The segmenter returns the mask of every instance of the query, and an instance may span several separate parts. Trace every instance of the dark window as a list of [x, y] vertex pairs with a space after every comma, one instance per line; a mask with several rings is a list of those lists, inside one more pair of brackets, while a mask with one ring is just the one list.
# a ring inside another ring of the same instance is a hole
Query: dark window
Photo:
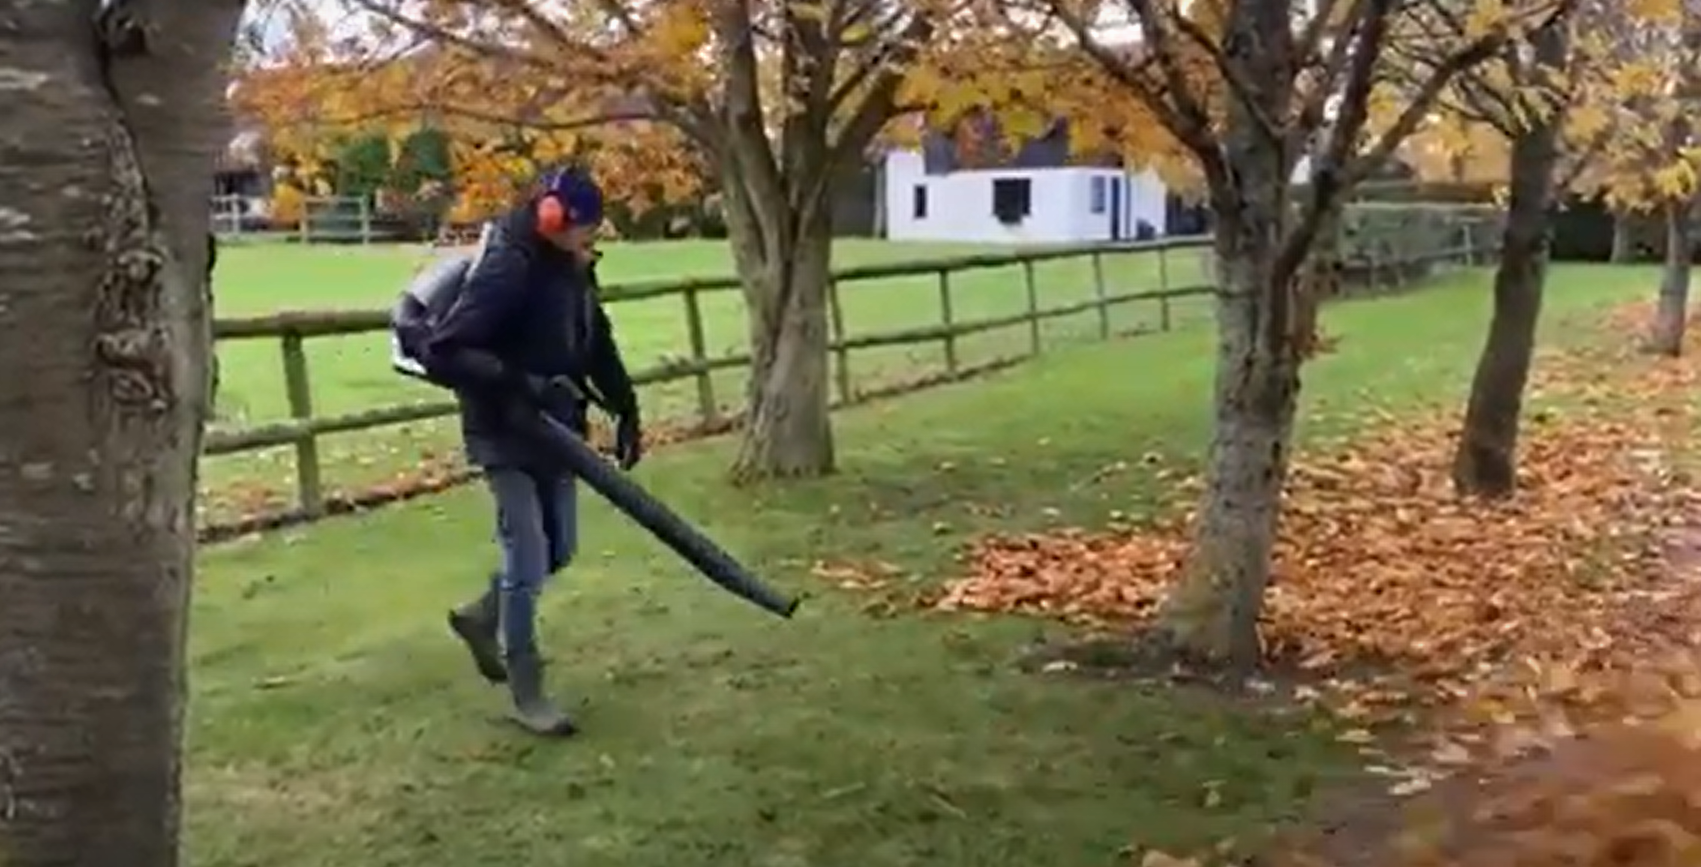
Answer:
[[926, 184], [918, 184], [913, 186], [912, 197], [912, 216], [916, 219], [925, 219], [928, 215], [928, 190]]
[[1107, 209], [1107, 186], [1106, 179], [1102, 176], [1091, 177], [1090, 194], [1090, 212], [1096, 215], [1105, 213]]
[[1031, 214], [1031, 181], [1026, 178], [1002, 178], [992, 180], [993, 190], [992, 212], [999, 221], [1006, 224], [1017, 224]]

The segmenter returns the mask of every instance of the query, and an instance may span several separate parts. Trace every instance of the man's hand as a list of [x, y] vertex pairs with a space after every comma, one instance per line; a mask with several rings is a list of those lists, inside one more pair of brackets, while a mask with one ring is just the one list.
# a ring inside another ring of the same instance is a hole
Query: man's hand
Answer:
[[643, 453], [642, 430], [638, 415], [634, 412], [621, 416], [617, 421], [615, 435], [615, 455], [618, 465], [624, 470], [631, 470], [642, 458]]

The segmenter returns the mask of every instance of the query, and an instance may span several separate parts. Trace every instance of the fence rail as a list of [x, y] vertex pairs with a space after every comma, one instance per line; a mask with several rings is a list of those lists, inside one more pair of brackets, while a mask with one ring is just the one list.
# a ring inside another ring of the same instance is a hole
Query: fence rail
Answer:
[[[828, 286], [829, 350], [837, 361], [833, 385], [839, 405], [854, 403], [864, 396], [853, 386], [851, 355], [859, 349], [937, 343], [946, 364], [941, 380], [961, 378], [983, 368], [999, 367], [1042, 352], [1043, 322], [1097, 311], [1096, 336], [1103, 341], [1113, 336], [1111, 311], [1122, 305], [1145, 301], [1159, 306], [1156, 332], [1173, 328], [1172, 301], [1214, 293], [1214, 287], [1205, 283], [1171, 286], [1170, 256], [1176, 252], [1203, 253], [1210, 239], [1186, 236], [1149, 242], [1062, 247], [845, 268], [834, 272]], [[297, 511], [306, 520], [325, 514], [327, 504], [319, 460], [318, 438], [330, 434], [373, 429], [450, 416], [457, 410], [454, 401], [442, 400], [383, 407], [335, 416], [316, 416], [306, 346], [314, 338], [382, 332], [389, 328], [387, 311], [290, 311], [264, 316], [217, 320], [214, 331], [216, 341], [278, 339], [290, 418], [241, 429], [210, 430], [203, 449], [206, 456], [229, 455], [282, 446], [294, 447]], [[687, 380], [695, 381], [697, 421], [706, 427], [721, 419], [712, 373], [750, 366], [748, 351], [711, 356], [706, 348], [702, 295], [738, 290], [740, 282], [733, 276], [611, 285], [605, 289], [604, 304], [618, 304], [677, 295], [681, 300], [691, 355], [634, 372], [633, 380], [639, 386]], [[840, 298], [847, 283], [935, 274], [939, 322], [860, 335], [848, 334]], [[971, 270], [1020, 266], [1026, 305], [1020, 313], [965, 320], [957, 318], [952, 276]], [[1465, 226], [1462, 241], [1445, 249], [1398, 256], [1398, 260], [1345, 263], [1344, 269], [1385, 285], [1404, 285], [1414, 270], [1443, 262], [1474, 265], [1484, 250], [1472, 227]], [[1035, 272], [1036, 263], [1069, 259], [1088, 259], [1093, 282], [1091, 299], [1044, 307]], [[970, 368], [959, 358], [958, 342], [971, 335], [1026, 325], [1025, 353]], [[1114, 291], [1106, 276], [1104, 257], [1146, 253], [1158, 256], [1158, 288], [1138, 291]]]

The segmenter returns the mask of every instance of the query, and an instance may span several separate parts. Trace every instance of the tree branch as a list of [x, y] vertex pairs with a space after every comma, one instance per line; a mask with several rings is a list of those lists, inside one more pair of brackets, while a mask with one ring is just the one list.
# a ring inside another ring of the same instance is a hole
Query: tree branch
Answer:
[[1280, 141], [1286, 138], [1283, 124], [1268, 114], [1256, 99], [1258, 88], [1247, 77], [1244, 69], [1233, 63], [1213, 37], [1197, 23], [1178, 10], [1171, 19], [1179, 32], [1185, 36], [1209, 56], [1217, 70], [1221, 73], [1234, 97], [1239, 101], [1262, 132], [1273, 141]]
[[549, 58], [517, 50], [513, 46], [469, 38], [436, 24], [401, 13], [376, 0], [348, 0], [356, 6], [393, 24], [420, 35], [434, 43], [450, 45], [483, 57], [508, 60], [543, 69], [550, 69], [555, 65]]
[[[1149, 110], [1200, 162], [1207, 176], [1221, 175], [1224, 169], [1222, 156], [1207, 113], [1187, 89], [1165, 91], [1159, 84], [1149, 80], [1148, 75], [1156, 69], [1161, 76], [1164, 63], [1147, 38], [1148, 52], [1137, 60], [1121, 57], [1098, 41], [1085, 21], [1057, 0], [1048, 0], [1048, 11], [1071, 32], [1080, 47], [1106, 75], [1124, 87]], [[1132, 4], [1149, 5], [1143, 0], [1128, 0]], [[1152, 26], [1142, 17], [1142, 30]]]

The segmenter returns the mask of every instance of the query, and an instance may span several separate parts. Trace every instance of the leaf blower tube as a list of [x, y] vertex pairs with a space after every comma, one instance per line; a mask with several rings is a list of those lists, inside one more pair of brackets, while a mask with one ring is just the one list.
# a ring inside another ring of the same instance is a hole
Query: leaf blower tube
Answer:
[[[767, 586], [727, 552], [618, 469], [571, 429], [540, 411], [528, 417], [534, 423], [528, 431], [551, 449], [567, 468], [609, 502], [681, 556], [707, 578], [737, 596], [780, 617], [791, 618], [800, 602]], [[408, 348], [410, 330], [416, 333], [455, 302], [473, 259], [462, 255], [442, 261], [422, 272], [403, 294], [392, 314], [392, 365], [399, 373], [442, 386]]]

